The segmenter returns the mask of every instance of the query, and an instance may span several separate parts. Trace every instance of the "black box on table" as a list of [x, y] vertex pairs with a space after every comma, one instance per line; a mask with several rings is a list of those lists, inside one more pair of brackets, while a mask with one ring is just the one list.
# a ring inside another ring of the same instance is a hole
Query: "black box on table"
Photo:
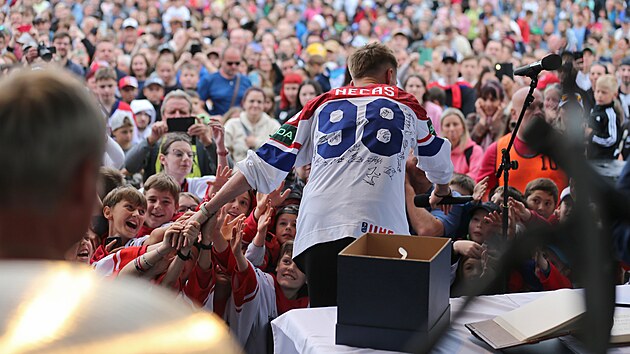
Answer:
[[[336, 332], [336, 343], [350, 346], [399, 351], [406, 350], [409, 340], [415, 338], [419, 344], [430, 340], [450, 323], [450, 308], [449, 303], [451, 247], [449, 238], [426, 237], [403, 235], [393, 235], [369, 233], [362, 236], [344, 249], [338, 256], [338, 308]], [[401, 259], [400, 247], [407, 253], [406, 259]]]

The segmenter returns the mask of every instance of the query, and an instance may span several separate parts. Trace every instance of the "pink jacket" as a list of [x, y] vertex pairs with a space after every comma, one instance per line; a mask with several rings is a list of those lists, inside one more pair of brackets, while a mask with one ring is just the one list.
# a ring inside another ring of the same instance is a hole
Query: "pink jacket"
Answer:
[[440, 136], [441, 128], [441, 117], [443, 110], [440, 106], [432, 102], [428, 101], [422, 104], [426, 111], [427, 115], [430, 119], [432, 123], [435, 130], [437, 136]]
[[[480, 168], [484, 153], [482, 148], [471, 139], [469, 139], [464, 149], [458, 146], [453, 148], [451, 152], [451, 157], [454, 167], [454, 172], [468, 175], [475, 180], [477, 179], [477, 175]], [[470, 156], [470, 163], [468, 163], [465, 154], [465, 150], [472, 148], [472, 153]]]

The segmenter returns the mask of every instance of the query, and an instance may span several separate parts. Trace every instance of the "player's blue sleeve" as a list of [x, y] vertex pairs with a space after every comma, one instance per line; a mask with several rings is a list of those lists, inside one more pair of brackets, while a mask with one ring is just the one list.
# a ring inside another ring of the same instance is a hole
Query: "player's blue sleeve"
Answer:
[[312, 159], [311, 134], [311, 120], [301, 112], [279, 128], [256, 152], [248, 151], [247, 158], [237, 164], [238, 169], [242, 172], [251, 187], [263, 193], [268, 194], [279, 186], [294, 166], [301, 166], [307, 163]]
[[417, 122], [417, 148], [415, 153], [418, 158], [418, 162], [417, 167], [424, 171], [429, 181], [436, 184], [448, 184], [451, 180], [454, 167], [451, 160], [451, 145], [448, 140], [434, 135], [435, 134], [431, 126], [430, 120], [419, 120]]

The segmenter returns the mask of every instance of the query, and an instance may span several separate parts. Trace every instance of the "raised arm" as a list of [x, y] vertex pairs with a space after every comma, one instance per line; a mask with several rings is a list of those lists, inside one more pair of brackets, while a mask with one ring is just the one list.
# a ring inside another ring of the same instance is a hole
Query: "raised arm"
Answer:
[[177, 250], [177, 255], [171, 263], [162, 281], [161, 285], [169, 288], [174, 286], [180, 277], [187, 261], [193, 260], [192, 251], [191, 253], [192, 246], [199, 236], [200, 226], [197, 222], [192, 221], [185, 225], [181, 233], [184, 240], [181, 245]]
[[252, 188], [243, 174], [240, 171], [233, 175], [218, 193], [208, 202], [202, 204], [199, 211], [190, 218], [200, 224], [205, 223], [208, 219], [216, 214], [221, 207], [235, 198]]

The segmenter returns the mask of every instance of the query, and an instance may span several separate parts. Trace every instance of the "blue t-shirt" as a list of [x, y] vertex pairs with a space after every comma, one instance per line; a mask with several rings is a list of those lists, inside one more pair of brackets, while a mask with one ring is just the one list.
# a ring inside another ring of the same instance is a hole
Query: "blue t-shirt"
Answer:
[[[429, 209], [430, 213], [442, 223], [444, 227], [444, 234], [440, 236], [450, 237], [454, 238], [456, 234], [461, 221], [464, 209], [464, 205], [458, 204], [452, 205], [452, 206], [452, 207], [448, 215], [444, 213], [441, 209]], [[456, 197], [462, 196], [457, 192], [453, 190], [452, 195]]]
[[[213, 107], [209, 114], [212, 115], [221, 115], [228, 111], [234, 94], [237, 76], [230, 80], [223, 77], [218, 71], [200, 79], [197, 89], [201, 99], [205, 102], [208, 98], [213, 102]], [[251, 85], [250, 80], [245, 76], [238, 74], [240, 77], [240, 81], [237, 96], [234, 100], [234, 106], [240, 106], [241, 101], [245, 92]]]

